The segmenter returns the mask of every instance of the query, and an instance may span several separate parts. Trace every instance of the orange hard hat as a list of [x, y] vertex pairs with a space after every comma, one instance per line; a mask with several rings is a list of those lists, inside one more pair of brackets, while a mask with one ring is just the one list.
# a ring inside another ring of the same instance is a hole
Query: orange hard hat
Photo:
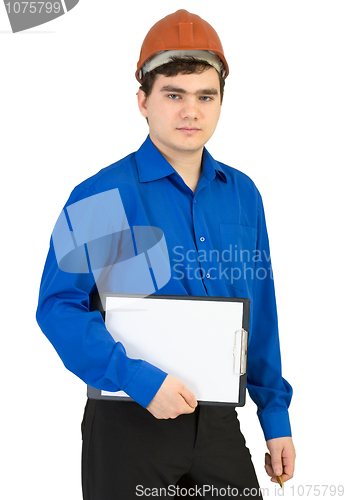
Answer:
[[207, 61], [219, 71], [224, 78], [230, 73], [221, 42], [216, 32], [211, 25], [197, 15], [189, 13], [188, 11], [182, 9], [165, 17], [156, 23], [148, 32], [143, 42], [135, 75], [137, 80], [142, 83], [144, 74], [150, 71], [159, 65], [170, 62], [170, 56], [194, 56], [198, 59]]

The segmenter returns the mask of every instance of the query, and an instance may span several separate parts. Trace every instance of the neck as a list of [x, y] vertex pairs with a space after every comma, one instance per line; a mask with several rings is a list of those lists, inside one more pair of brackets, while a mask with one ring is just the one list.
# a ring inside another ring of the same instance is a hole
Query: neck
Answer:
[[169, 150], [162, 145], [152, 141], [164, 157], [182, 178], [187, 186], [188, 186], [194, 193], [202, 170], [202, 158], [203, 148], [196, 151], [188, 151], [180, 152], [182, 151]]

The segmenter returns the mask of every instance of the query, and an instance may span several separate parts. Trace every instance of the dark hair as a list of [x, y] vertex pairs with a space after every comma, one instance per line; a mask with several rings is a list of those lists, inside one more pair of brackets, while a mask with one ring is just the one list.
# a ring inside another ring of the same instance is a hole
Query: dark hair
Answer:
[[[190, 74], [197, 73], [199, 74], [212, 67], [210, 64], [205, 61], [198, 60], [191, 56], [180, 58], [176, 56], [171, 57], [171, 61], [156, 68], [151, 71], [144, 76], [140, 89], [145, 93], [147, 98], [150, 95], [155, 81], [158, 74], [164, 75], [168, 77], [180, 74]], [[224, 92], [225, 80], [218, 71], [220, 86], [220, 97], [222, 103]]]

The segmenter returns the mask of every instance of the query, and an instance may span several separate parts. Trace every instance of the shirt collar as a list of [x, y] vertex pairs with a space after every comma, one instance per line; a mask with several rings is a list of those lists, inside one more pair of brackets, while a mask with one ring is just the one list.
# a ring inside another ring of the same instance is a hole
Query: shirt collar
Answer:
[[211, 180], [217, 175], [223, 182], [227, 183], [227, 177], [219, 163], [217, 162], [207, 150], [208, 149], [204, 148], [203, 153], [202, 159], [203, 169], [202, 174], [210, 180]]
[[[135, 154], [136, 163], [138, 168], [139, 180], [141, 182], [148, 182], [160, 179], [176, 173], [175, 169], [168, 162], [155, 146], [148, 135], [145, 141]], [[202, 159], [204, 176], [211, 180], [217, 175], [222, 180], [227, 184], [227, 179], [225, 174], [221, 167], [204, 147]]]

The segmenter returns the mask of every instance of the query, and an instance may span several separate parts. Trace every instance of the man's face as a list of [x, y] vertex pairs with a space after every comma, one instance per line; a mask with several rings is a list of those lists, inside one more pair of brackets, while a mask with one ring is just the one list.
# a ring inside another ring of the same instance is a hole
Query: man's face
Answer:
[[150, 137], [159, 150], [167, 155], [179, 153], [189, 154], [194, 152], [201, 151], [214, 132], [220, 116], [221, 108], [220, 86], [218, 74], [213, 67], [199, 74], [181, 74], [171, 77], [167, 77], [163, 75], [157, 75], [151, 94], [146, 98], [143, 92], [139, 90], [138, 97], [139, 107], [142, 115], [148, 118]]

